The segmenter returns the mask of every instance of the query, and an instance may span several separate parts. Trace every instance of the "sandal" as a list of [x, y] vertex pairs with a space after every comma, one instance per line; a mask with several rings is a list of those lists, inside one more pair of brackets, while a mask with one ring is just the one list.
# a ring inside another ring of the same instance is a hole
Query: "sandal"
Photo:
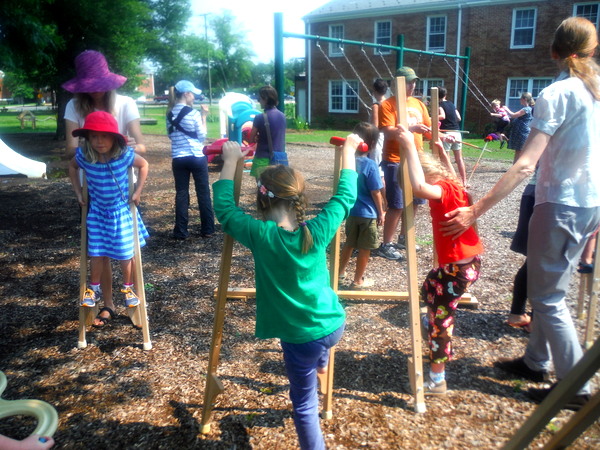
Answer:
[[517, 322], [511, 322], [508, 320], [505, 321], [506, 324], [514, 328], [522, 328], [528, 331], [531, 323], [531, 318], [529, 317], [528, 319], [519, 321]]
[[[102, 324], [97, 324], [93, 323], [92, 326], [96, 328], [101, 328], [105, 326], [112, 320], [115, 318], [115, 314], [113, 310], [112, 309], [107, 307], [102, 307], [104, 308], [101, 308], [97, 315], [95, 319], [99, 320]], [[103, 317], [102, 318], [101, 313], [105, 312], [105, 311], [109, 313], [109, 317]]]

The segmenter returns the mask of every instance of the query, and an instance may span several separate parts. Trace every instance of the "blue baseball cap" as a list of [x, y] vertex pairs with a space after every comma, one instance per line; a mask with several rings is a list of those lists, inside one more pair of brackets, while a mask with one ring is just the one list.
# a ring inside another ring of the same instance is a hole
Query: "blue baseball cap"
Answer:
[[181, 80], [175, 84], [175, 88], [179, 93], [191, 92], [196, 95], [201, 95], [202, 91], [194, 86], [192, 82], [185, 80]]

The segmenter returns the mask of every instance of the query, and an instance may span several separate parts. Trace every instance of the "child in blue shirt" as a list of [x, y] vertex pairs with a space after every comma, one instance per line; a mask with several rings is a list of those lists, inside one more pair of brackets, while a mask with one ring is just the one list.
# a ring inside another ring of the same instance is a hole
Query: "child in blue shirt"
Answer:
[[[345, 270], [355, 247], [358, 251], [354, 279], [351, 285], [351, 289], [363, 289], [373, 285], [373, 281], [364, 277], [371, 251], [379, 247], [378, 227], [383, 225], [384, 221], [383, 198], [381, 191], [383, 186], [377, 165], [373, 160], [367, 157], [368, 153], [357, 150], [356, 154], [356, 170], [358, 174], [357, 189], [358, 193], [356, 202], [346, 221], [346, 241], [342, 249], [340, 260], [340, 280], [345, 279]], [[367, 145], [367, 151], [376, 145], [379, 137], [379, 128], [367, 122], [361, 122], [354, 128], [353, 132], [360, 136]]]

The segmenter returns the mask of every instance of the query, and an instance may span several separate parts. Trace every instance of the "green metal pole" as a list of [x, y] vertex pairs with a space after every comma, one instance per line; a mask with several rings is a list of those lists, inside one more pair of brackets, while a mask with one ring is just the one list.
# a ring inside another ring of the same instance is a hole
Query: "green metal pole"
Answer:
[[396, 69], [400, 69], [399, 68], [404, 66], [404, 36], [405, 35], [401, 34], [397, 36], [397, 46], [399, 49], [397, 52], [397, 62]]
[[284, 94], [284, 72], [283, 49], [283, 15], [280, 11], [274, 14], [274, 40], [275, 58], [274, 63], [275, 89], [277, 90], [279, 101], [278, 109], [285, 113]]
[[466, 59], [464, 59], [464, 75], [462, 91], [461, 106], [461, 110], [460, 112], [462, 120], [461, 121], [461, 129], [464, 129], [464, 125], [466, 121], [466, 110], [468, 87], [470, 66], [471, 48], [466, 46], [465, 53]]

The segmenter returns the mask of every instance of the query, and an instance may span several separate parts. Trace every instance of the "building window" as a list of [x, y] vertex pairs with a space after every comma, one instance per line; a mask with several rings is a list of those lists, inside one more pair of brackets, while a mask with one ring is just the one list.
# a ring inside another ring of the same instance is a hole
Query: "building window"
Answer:
[[521, 109], [520, 99], [522, 94], [526, 92], [530, 92], [535, 100], [538, 97], [541, 91], [553, 82], [551, 78], [529, 78], [515, 79], [508, 79], [507, 99], [506, 104], [511, 111], [515, 112]]
[[599, 16], [598, 12], [600, 3], [594, 2], [596, 3], [582, 3], [574, 5], [573, 16], [583, 17], [593, 22], [598, 30], [599, 24]]
[[[344, 39], [344, 25], [329, 25], [329, 37], [333, 39]], [[343, 56], [342, 44], [338, 43], [329, 43], [329, 56]]]
[[514, 9], [513, 14], [512, 32], [511, 41], [511, 48], [533, 48], [535, 43], [535, 39], [536, 9]]
[[427, 42], [427, 51], [445, 51], [446, 35], [446, 16], [429, 16], [428, 19]]
[[[374, 42], [377, 44], [390, 46], [392, 41], [392, 36], [391, 32], [392, 28], [391, 21], [376, 21], [375, 24], [374, 38]], [[384, 48], [374, 48], [374, 54], [390, 54], [392, 50]]]
[[415, 89], [413, 93], [413, 96], [420, 99], [427, 104], [430, 96], [430, 89], [434, 87], [440, 87], [444, 85], [444, 79], [419, 79], [416, 84]]
[[329, 82], [329, 112], [358, 112], [358, 90], [359, 88], [358, 81], [347, 81], [333, 80]]

